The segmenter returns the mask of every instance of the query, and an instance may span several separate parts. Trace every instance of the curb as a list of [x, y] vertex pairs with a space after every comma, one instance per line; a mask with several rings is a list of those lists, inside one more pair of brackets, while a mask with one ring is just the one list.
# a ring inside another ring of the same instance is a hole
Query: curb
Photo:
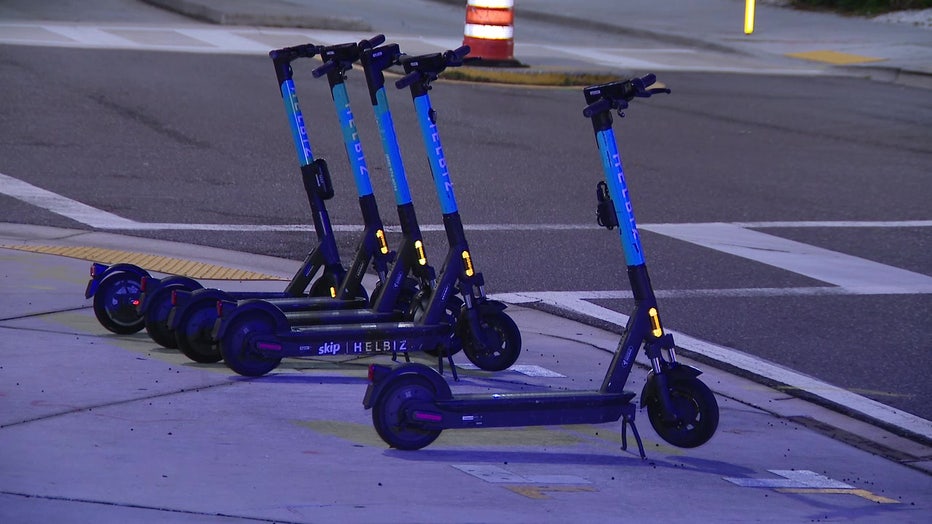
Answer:
[[237, 6], [230, 6], [224, 9], [217, 9], [210, 0], [141, 0], [148, 4], [196, 19], [220, 25], [232, 25], [305, 28], [358, 31], [372, 31], [371, 25], [361, 18], [336, 16], [320, 16], [308, 13], [305, 9], [298, 6], [269, 2], [259, 6], [242, 4]]

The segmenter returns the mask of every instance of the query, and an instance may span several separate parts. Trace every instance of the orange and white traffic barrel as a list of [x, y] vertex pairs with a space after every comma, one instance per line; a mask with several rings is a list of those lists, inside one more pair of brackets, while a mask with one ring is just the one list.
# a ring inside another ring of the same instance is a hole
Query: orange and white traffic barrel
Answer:
[[506, 66], [517, 66], [521, 64], [514, 57], [514, 0], [467, 0], [466, 15], [463, 44], [471, 48], [470, 57], [481, 58], [475, 65]]

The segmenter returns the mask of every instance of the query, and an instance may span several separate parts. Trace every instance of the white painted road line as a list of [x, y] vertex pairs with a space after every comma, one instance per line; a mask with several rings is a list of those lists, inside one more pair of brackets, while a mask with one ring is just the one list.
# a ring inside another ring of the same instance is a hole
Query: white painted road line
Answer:
[[[559, 373], [538, 365], [515, 364], [508, 368], [509, 371], [520, 373], [526, 376], [535, 377], [560, 378], [566, 378], [566, 376]], [[478, 370], [478, 366], [470, 363], [458, 363], [457, 366], [463, 369]]]
[[[833, 284], [838, 287], [786, 288], [657, 291], [657, 297], [724, 296], [774, 296], [852, 294], [932, 294], [932, 277], [856, 257], [750, 230], [743, 226], [725, 223], [701, 223], [697, 224], [643, 224], [639, 228], [780, 268]], [[98, 229], [143, 231], [148, 230], [231, 231], [273, 231], [294, 232], [313, 231], [310, 225], [194, 224], [166, 223], [141, 223], [104, 211], [0, 173], [0, 192], [9, 196]], [[577, 224], [474, 224], [465, 226], [468, 231], [562, 231], [594, 230], [596, 226]], [[625, 298], [608, 292], [579, 292], [575, 301], [583, 313], [591, 306], [585, 299], [604, 298]], [[361, 225], [332, 225], [335, 232], [357, 232], [362, 230]], [[904, 221], [902, 227], [932, 227], [932, 221]], [[423, 232], [443, 231], [443, 225], [429, 224], [420, 227]], [[763, 223], [754, 223], [754, 227], [765, 227], [769, 224], [781, 224], [773, 227], [791, 227], [792, 222]], [[873, 227], [871, 222], [844, 222], [850, 227]], [[573, 298], [562, 291], [555, 301], [563, 303]], [[832, 223], [805, 222], [806, 227]], [[897, 223], [886, 221], [883, 227], [894, 227]], [[391, 232], [399, 231], [398, 226], [385, 228]], [[531, 300], [547, 300], [539, 295]]]
[[643, 229], [719, 251], [749, 259], [835, 285], [858, 294], [882, 293], [895, 294], [932, 293], [932, 277], [814, 246], [755, 231], [727, 223], [700, 223], [696, 224], [653, 224], [640, 227]]
[[130, 229], [137, 223], [46, 190], [37, 187], [9, 176], [0, 173], [0, 192], [17, 199], [95, 228], [107, 229], [111, 228]]
[[854, 487], [846, 483], [832, 479], [820, 474], [807, 470], [767, 470], [782, 478], [774, 479], [742, 478], [738, 477], [722, 477], [727, 481], [743, 487], [786, 488], [840, 489], [853, 489]]

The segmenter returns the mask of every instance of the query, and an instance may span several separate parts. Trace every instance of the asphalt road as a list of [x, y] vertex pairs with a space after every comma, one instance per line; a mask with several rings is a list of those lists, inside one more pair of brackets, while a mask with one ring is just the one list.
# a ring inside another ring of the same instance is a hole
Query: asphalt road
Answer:
[[[928, 221], [931, 110], [925, 90], [852, 78], [788, 77], [680, 73], [662, 75], [673, 94], [635, 102], [615, 127], [654, 285], [666, 294], [661, 302], [667, 327], [764, 358], [930, 420], [928, 369], [932, 369], [929, 293], [828, 293], [822, 280], [650, 231], [653, 224], [744, 223], [751, 230], [925, 275], [932, 275], [928, 227], [905, 227], [903, 221]], [[0, 173], [120, 216], [145, 223], [269, 225], [309, 223], [309, 215], [271, 64], [263, 57], [0, 46]], [[595, 225], [595, 185], [602, 176], [590, 125], [581, 115], [583, 99], [579, 89], [519, 88], [439, 82], [431, 93], [462, 215], [481, 271], [492, 293], [626, 290], [628, 286], [617, 235]], [[339, 194], [328, 203], [334, 224], [358, 225], [358, 211], [326, 82], [311, 78], [310, 65], [296, 68], [296, 80], [315, 155], [328, 159]], [[313, 237], [310, 232], [147, 229], [125, 233], [302, 259]], [[391, 93], [391, 103], [421, 225], [441, 223], [407, 93]], [[348, 82], [384, 219], [395, 224], [392, 198], [362, 80], [357, 74]], [[0, 194], [0, 221], [77, 228], [89, 227]], [[428, 232], [429, 253], [437, 265], [445, 248], [442, 232]], [[596, 297], [589, 301], [623, 313], [630, 305], [626, 300]], [[356, 233], [340, 232], [340, 247], [347, 256], [356, 245]]]

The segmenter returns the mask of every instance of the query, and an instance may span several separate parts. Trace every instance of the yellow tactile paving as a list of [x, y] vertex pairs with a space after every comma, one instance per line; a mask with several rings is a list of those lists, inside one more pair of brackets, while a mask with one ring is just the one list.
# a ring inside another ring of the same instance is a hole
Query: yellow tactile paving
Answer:
[[197, 279], [226, 280], [285, 280], [280, 277], [217, 265], [170, 257], [110, 249], [80, 246], [16, 245], [0, 244], [0, 248], [12, 249], [37, 253], [56, 255], [108, 264], [123, 263], [134, 264], [149, 271], [185, 276]]
[[887, 59], [845, 53], [828, 50], [817, 50], [797, 53], [789, 53], [785, 55], [789, 57], [838, 65], [845, 65], [866, 63], [883, 61]]

